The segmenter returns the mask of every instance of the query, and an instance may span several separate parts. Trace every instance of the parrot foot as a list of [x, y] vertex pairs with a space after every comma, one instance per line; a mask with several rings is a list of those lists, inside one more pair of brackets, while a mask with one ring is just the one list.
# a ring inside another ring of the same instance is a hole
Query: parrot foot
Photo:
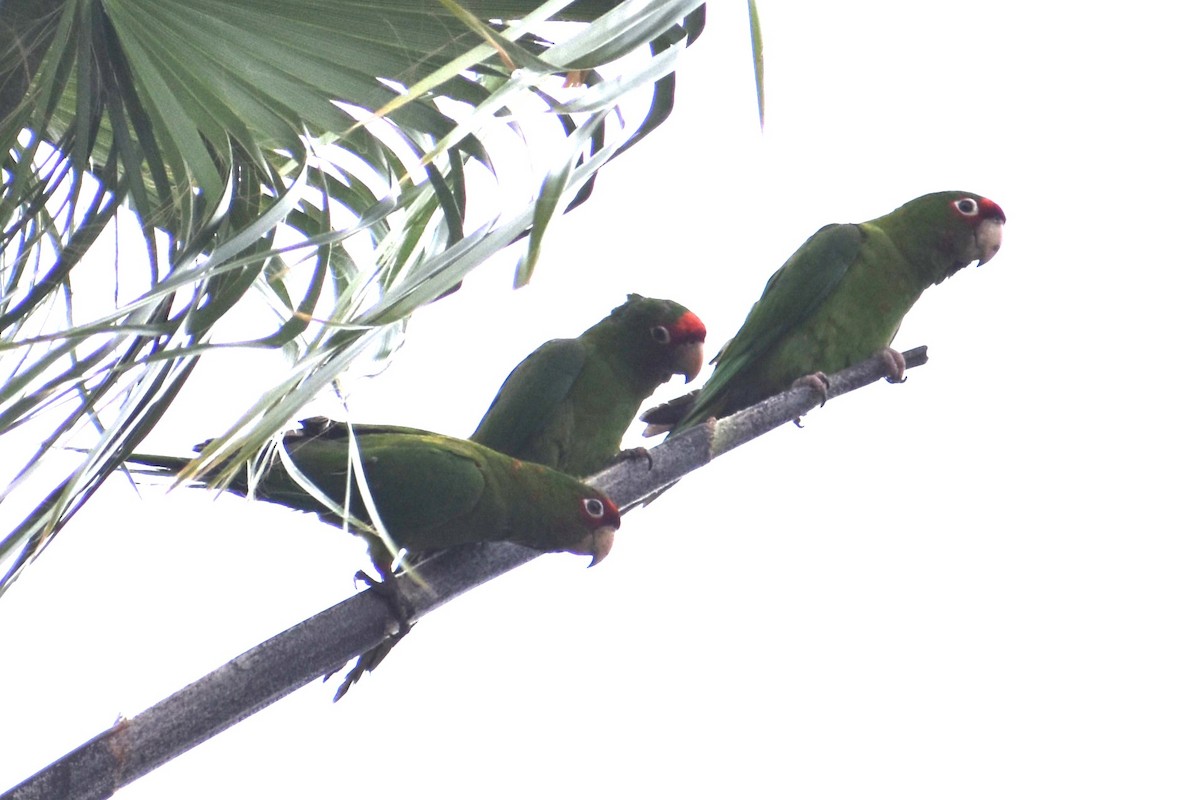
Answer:
[[[819, 395], [820, 399], [819, 407], [823, 407], [828, 398], [828, 392], [830, 385], [829, 378], [822, 372], [818, 371], [795, 380], [792, 385], [792, 388], [808, 387]], [[792, 422], [799, 428], [803, 428], [801, 421], [801, 417], [797, 416]]]
[[[360, 655], [354, 667], [349, 671], [332, 698], [335, 703], [342, 698], [353, 684], [357, 682], [362, 676], [376, 668], [401, 639], [404, 634], [393, 634], [378, 645]], [[333, 673], [326, 676], [327, 680]]]
[[653, 468], [653, 459], [648, 449], [640, 446], [633, 448], [620, 450], [612, 463], [615, 464], [626, 461], [639, 460], [644, 458], [647, 464], [647, 472]]
[[370, 576], [363, 570], [359, 570], [355, 576], [357, 580], [361, 580], [369, 586], [369, 590], [379, 592], [399, 624], [401, 637], [410, 630], [415, 611], [410, 603], [401, 590], [399, 578], [389, 570], [385, 572], [382, 580], [376, 580]]
[[902, 353], [891, 348], [887, 347], [878, 352], [885, 362], [887, 371], [885, 377], [888, 382], [893, 384], [904, 383], [907, 379], [905, 375], [906, 361]]
[[[378, 645], [362, 653], [335, 693], [333, 701], [337, 702], [361, 677], [378, 666], [384, 658], [412, 628], [415, 611], [400, 589], [400, 583], [396, 576], [389, 571], [382, 580], [377, 580], [361, 570], [355, 574], [356, 580], [361, 580], [369, 586], [368, 591], [378, 591], [398, 623], [398, 629]], [[325, 676], [326, 681], [332, 676], [332, 672]]]
[[828, 377], [822, 372], [818, 371], [800, 378], [793, 382], [792, 388], [808, 387], [817, 393], [821, 399], [818, 407], [823, 407], [828, 397], [828, 391], [831, 385]]

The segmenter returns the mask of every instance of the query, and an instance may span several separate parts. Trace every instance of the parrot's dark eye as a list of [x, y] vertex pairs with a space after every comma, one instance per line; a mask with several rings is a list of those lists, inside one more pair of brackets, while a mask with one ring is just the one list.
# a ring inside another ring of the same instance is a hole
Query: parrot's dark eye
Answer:
[[605, 508], [603, 502], [596, 498], [587, 498], [583, 500], [583, 507], [586, 514], [591, 517], [597, 519], [602, 519], [605, 514]]
[[971, 217], [976, 216], [979, 212], [979, 208], [977, 202], [971, 198], [963, 198], [953, 202], [954, 209], [964, 216]]
[[668, 344], [671, 340], [671, 335], [669, 330], [663, 326], [656, 326], [650, 329], [651, 335], [655, 342], [662, 344]]

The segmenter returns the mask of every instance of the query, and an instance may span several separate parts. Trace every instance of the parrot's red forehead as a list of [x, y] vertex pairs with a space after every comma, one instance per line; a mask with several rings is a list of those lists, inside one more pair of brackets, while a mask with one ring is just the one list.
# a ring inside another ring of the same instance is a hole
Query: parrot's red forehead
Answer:
[[679, 317], [671, 327], [672, 341], [679, 342], [697, 341], [702, 342], [706, 339], [706, 328], [697, 315], [688, 310]]
[[620, 510], [614, 502], [606, 496], [601, 499], [605, 505], [606, 511], [605, 518], [614, 522], [619, 523], [621, 517]]
[[1005, 214], [998, 204], [987, 198], [980, 198], [979, 204], [982, 217], [986, 218], [999, 219], [1003, 224], [1006, 220]]

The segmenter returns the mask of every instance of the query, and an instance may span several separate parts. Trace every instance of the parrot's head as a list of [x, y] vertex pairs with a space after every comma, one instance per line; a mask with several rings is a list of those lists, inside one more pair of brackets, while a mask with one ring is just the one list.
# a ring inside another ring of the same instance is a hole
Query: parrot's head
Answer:
[[972, 230], [973, 234], [964, 254], [967, 264], [975, 260], [981, 266], [995, 256], [1001, 246], [1003, 229], [1006, 219], [1004, 212], [996, 203], [985, 197], [964, 193], [950, 202], [950, 207], [953, 215]]
[[620, 332], [622, 349], [642, 373], [657, 383], [663, 383], [676, 374], [683, 374], [686, 383], [695, 378], [704, 364], [703, 348], [707, 330], [699, 317], [683, 306], [670, 300], [647, 298], [631, 293], [626, 303], [613, 310], [606, 321], [611, 321]]
[[508, 466], [503, 473], [515, 483], [509, 492], [511, 497], [522, 500], [520, 511], [510, 508], [502, 539], [544, 552], [562, 552], [591, 556], [590, 567], [600, 563], [612, 549], [621, 521], [620, 510], [603, 491], [575, 477], [543, 465], [493, 454]]
[[924, 252], [931, 260], [931, 283], [938, 283], [972, 263], [982, 265], [992, 259], [1000, 249], [1006, 216], [998, 204], [983, 196], [963, 191], [949, 191], [926, 195], [909, 202], [896, 211], [900, 230], [909, 232], [910, 256], [922, 261], [920, 253]]
[[693, 312], [685, 309], [672, 323], [650, 327], [650, 335], [654, 342], [669, 349], [671, 374], [684, 374], [685, 383], [691, 382], [698, 374], [704, 364], [704, 355], [703, 348], [706, 336], [706, 329], [703, 323]]
[[597, 492], [593, 495], [582, 497], [578, 505], [584, 533], [565, 548], [569, 552], [580, 555], [592, 555], [589, 567], [594, 566], [602, 561], [612, 549], [615, 539], [615, 532], [620, 526], [621, 521], [619, 509], [607, 496]]

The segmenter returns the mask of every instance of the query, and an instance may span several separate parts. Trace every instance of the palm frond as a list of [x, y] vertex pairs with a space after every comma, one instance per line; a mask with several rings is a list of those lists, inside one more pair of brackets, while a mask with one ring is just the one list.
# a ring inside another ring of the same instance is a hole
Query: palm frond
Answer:
[[[2, 471], [0, 561], [2, 592], [162, 417], [204, 353], [218, 347], [270, 348], [289, 360], [288, 375], [196, 459], [196, 473], [247, 461], [355, 360], [388, 357], [402, 340], [402, 324], [415, 308], [452, 290], [470, 270], [517, 239], [528, 238], [517, 281], [529, 280], [546, 228], [557, 214], [587, 199], [598, 168], [662, 122], [670, 111], [678, 55], [703, 29], [703, 5], [697, 0], [655, 2], [426, 0], [15, 0], [0, 5], [0, 29], [13, 34], [0, 60], [0, 445], [9, 456]], [[477, 209], [475, 186], [500, 181], [497, 161], [517, 141], [529, 152], [525, 196]], [[230, 336], [229, 320], [266, 303], [273, 320], [253, 338]], [[567, 72], [585, 77], [580, 87], [563, 86]]]

